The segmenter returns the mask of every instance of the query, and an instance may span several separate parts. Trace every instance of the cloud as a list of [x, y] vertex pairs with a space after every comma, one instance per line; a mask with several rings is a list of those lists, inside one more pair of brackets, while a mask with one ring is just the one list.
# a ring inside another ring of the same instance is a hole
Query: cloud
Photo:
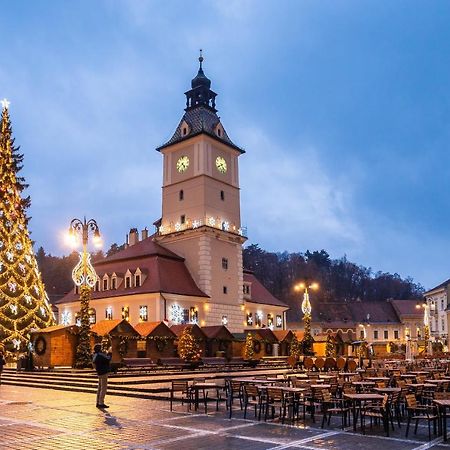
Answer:
[[320, 153], [312, 147], [286, 148], [275, 143], [260, 129], [254, 127], [234, 131], [251, 151], [241, 158], [240, 174], [242, 191], [242, 211], [243, 221], [248, 220], [250, 240], [260, 242], [265, 248], [277, 246], [276, 250], [300, 250], [306, 247], [343, 249], [356, 248], [362, 244], [363, 234], [354, 216], [352, 196], [355, 187], [338, 174], [330, 173], [321, 161]]

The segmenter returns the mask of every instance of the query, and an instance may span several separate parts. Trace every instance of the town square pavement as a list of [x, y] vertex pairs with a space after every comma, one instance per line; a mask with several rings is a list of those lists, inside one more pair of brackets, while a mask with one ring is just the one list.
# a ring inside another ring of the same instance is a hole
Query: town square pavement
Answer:
[[300, 424], [295, 426], [283, 425], [277, 422], [259, 422], [250, 415], [250, 420], [244, 420], [239, 407], [230, 421], [223, 406], [217, 414], [213, 409], [209, 414], [189, 412], [186, 405], [177, 404], [171, 413], [168, 401], [142, 399], [114, 396], [107, 398], [110, 408], [103, 411], [96, 408], [93, 394], [0, 385], [0, 446], [1, 450], [82, 449], [183, 449], [210, 450], [233, 449], [249, 450], [276, 449], [362, 449], [375, 450], [450, 449], [450, 445], [443, 445], [441, 437], [429, 442], [426, 428], [421, 426], [416, 436], [412, 433], [407, 441], [404, 437], [405, 428], [397, 429], [390, 438], [385, 437], [381, 429], [375, 427], [365, 436], [351, 429], [341, 430], [338, 421], [332, 423], [330, 427], [321, 430], [320, 423], [308, 422], [306, 426]]

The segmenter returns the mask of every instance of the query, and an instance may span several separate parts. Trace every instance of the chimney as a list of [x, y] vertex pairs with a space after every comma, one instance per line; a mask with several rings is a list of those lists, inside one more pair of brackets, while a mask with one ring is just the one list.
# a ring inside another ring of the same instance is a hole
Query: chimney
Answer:
[[141, 240], [144, 240], [148, 238], [148, 230], [146, 226], [142, 231], [141, 234]]
[[131, 228], [129, 234], [129, 246], [132, 246], [139, 242], [139, 234], [137, 228]]

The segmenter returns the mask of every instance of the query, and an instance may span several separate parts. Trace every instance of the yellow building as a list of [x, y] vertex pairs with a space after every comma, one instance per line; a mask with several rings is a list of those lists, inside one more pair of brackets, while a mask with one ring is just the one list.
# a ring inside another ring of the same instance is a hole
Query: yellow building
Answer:
[[[200, 68], [187, 93], [185, 113], [169, 141], [157, 149], [163, 155], [162, 218], [156, 222], [156, 233], [149, 237], [144, 229], [141, 241], [136, 229], [131, 230], [126, 249], [95, 264], [98, 280], [91, 304], [91, 320], [125, 318], [131, 322], [164, 320], [172, 324], [195, 323], [202, 325], [225, 325], [233, 332], [242, 332], [244, 328], [262, 328], [285, 329], [285, 314], [287, 305], [269, 293], [251, 272], [243, 271], [242, 246], [246, 239], [246, 231], [240, 221], [239, 157], [245, 152], [232, 142], [217, 115], [215, 99], [217, 94], [211, 90], [211, 82], [204, 74], [200, 57]], [[75, 290], [59, 301], [59, 321], [66, 324], [75, 323], [79, 309], [78, 295]]]

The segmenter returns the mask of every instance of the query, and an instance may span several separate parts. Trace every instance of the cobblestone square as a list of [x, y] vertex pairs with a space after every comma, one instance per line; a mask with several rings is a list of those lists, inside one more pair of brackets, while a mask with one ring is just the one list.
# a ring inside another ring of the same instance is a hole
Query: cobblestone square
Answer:
[[187, 450], [256, 449], [321, 449], [334, 450], [363, 449], [424, 450], [429, 448], [439, 450], [450, 449], [450, 445], [443, 443], [440, 436], [428, 442], [427, 428], [420, 425], [416, 436], [411, 430], [409, 438], [405, 439], [405, 426], [399, 429], [397, 425], [389, 438], [385, 436], [380, 426], [373, 426], [364, 437], [359, 428], [355, 433], [351, 427], [341, 431], [339, 421], [332, 422], [331, 426], [321, 429], [319, 420], [315, 423], [307, 420], [307, 424], [284, 425], [276, 421], [259, 422], [251, 416], [245, 420], [239, 407], [235, 407], [232, 419], [228, 419], [228, 414], [223, 403], [217, 413], [213, 407], [209, 413], [189, 411], [187, 405], [175, 404], [171, 413], [168, 401], [142, 399], [114, 396], [108, 398], [110, 408], [102, 411], [96, 408], [93, 394], [56, 391], [4, 385], [0, 386], [0, 430], [2, 450], [43, 450], [60, 449], [71, 450], [92, 449], [96, 450], [111, 449], [123, 450], [140, 449], [180, 449]]

